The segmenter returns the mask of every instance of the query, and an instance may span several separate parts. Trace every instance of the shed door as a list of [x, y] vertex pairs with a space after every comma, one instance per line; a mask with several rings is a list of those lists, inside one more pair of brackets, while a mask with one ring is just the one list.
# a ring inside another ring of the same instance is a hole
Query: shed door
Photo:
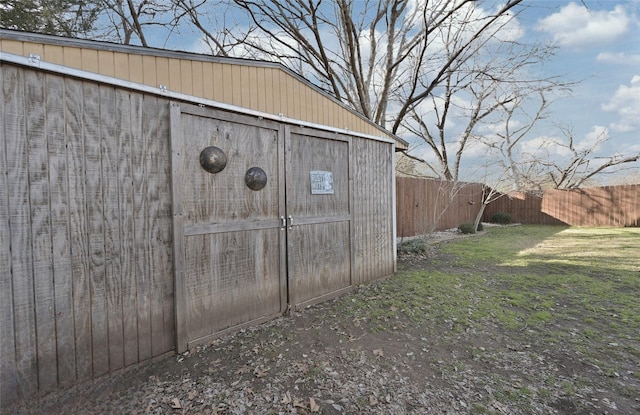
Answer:
[[320, 301], [327, 297], [338, 295], [351, 286], [352, 246], [351, 242], [350, 193], [350, 139], [312, 129], [292, 128], [286, 139], [286, 207], [288, 223], [287, 238], [288, 278], [289, 302], [294, 308], [300, 308], [310, 303]]
[[[217, 111], [174, 103], [172, 107], [172, 144], [176, 278], [177, 352], [221, 334], [226, 329], [255, 323], [281, 314], [286, 308], [286, 234], [281, 221], [284, 211], [283, 175], [284, 171], [283, 132], [277, 124]], [[201, 152], [208, 147], [216, 147], [223, 151], [227, 160], [223, 170], [211, 173], [205, 170], [200, 163]], [[256, 166], [265, 173], [267, 180], [263, 188], [252, 190], [246, 182], [247, 171]]]
[[[269, 319], [282, 313], [289, 304], [296, 308], [339, 294], [351, 286], [350, 188], [349, 139], [316, 130], [284, 127], [273, 122], [236, 114], [172, 103], [171, 124], [176, 289], [176, 350], [181, 352], [222, 333], [228, 329]], [[209, 147], [220, 149], [226, 157], [225, 169], [209, 173], [200, 163], [201, 152]], [[251, 189], [256, 177], [246, 173], [256, 167], [263, 171], [267, 179], [264, 187]]]

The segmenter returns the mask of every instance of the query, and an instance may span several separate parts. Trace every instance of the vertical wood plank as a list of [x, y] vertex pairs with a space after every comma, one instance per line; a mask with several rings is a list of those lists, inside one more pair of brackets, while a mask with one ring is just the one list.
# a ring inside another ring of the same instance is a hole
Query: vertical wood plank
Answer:
[[360, 195], [361, 178], [362, 170], [360, 165], [361, 161], [361, 142], [357, 139], [353, 139], [352, 142], [351, 158], [350, 162], [353, 170], [352, 179], [350, 186], [352, 190], [351, 201], [351, 218], [353, 257], [352, 261], [354, 270], [352, 273], [352, 284], [360, 284], [363, 279], [363, 257], [361, 236], [363, 231], [362, 220], [363, 214], [361, 205], [362, 201], [358, 199]]
[[212, 329], [219, 325], [217, 320], [220, 316], [213, 319], [206, 317], [214, 315], [212, 298], [215, 294], [217, 284], [215, 272], [212, 268], [211, 261], [207, 260], [213, 252], [211, 239], [204, 235], [184, 237], [184, 256], [185, 294], [186, 302], [185, 319], [187, 323], [186, 330], [187, 339], [192, 340], [212, 333]]
[[135, 246], [133, 192], [132, 141], [139, 138], [132, 135], [132, 126], [135, 122], [132, 102], [134, 100], [141, 101], [141, 95], [117, 90], [116, 97], [116, 104], [119, 129], [118, 146], [118, 169], [119, 185], [118, 190], [120, 226], [122, 295], [123, 350], [124, 354], [124, 367], [128, 366], [138, 362], [138, 341], [136, 295], [135, 258]]
[[258, 96], [260, 93], [260, 87], [258, 84], [257, 75], [257, 71], [256, 67], [252, 66], [247, 66], [246, 76], [247, 80], [246, 84], [248, 85], [248, 91], [243, 91], [243, 105], [254, 110], [258, 108]]
[[129, 69], [130, 71], [129, 64], [129, 54], [121, 53], [115, 53], [114, 56], [114, 76], [121, 79], [130, 79]]
[[192, 94], [201, 97], [206, 97], [206, 92], [204, 87], [203, 70], [203, 63], [200, 61], [191, 61], [191, 72]]
[[298, 81], [292, 77], [285, 74], [286, 80], [286, 89], [282, 91], [283, 96], [287, 103], [288, 110], [286, 115], [290, 118], [300, 119], [300, 90]]
[[316, 91], [309, 88], [309, 92], [308, 97], [309, 101], [308, 104], [309, 108], [313, 115], [313, 122], [320, 124], [323, 124], [323, 113], [322, 100], [323, 96], [316, 92]]
[[184, 92], [183, 89], [181, 73], [181, 64], [180, 60], [171, 58], [168, 63], [169, 63], [169, 82], [167, 85], [170, 90]]
[[24, 82], [24, 70], [7, 66], [3, 72], [4, 78], [3, 86], [5, 99], [5, 133], [10, 138], [6, 143], [8, 198], [10, 203], [9, 208], [10, 236], [12, 251], [11, 261], [13, 273], [13, 306], [15, 333], [16, 382], [19, 396], [32, 397], [38, 389], [38, 375], [36, 341], [36, 330], [33, 276], [31, 222], [29, 183], [28, 144], [25, 116], [26, 112]]
[[143, 134], [143, 111], [147, 100], [141, 99], [133, 101], [131, 110], [133, 146], [132, 164], [133, 170], [133, 205], [135, 246], [135, 265], [137, 316], [138, 342], [138, 358], [141, 362], [151, 357], [151, 330], [149, 292], [149, 259], [147, 245], [148, 221], [147, 183], [146, 160], [148, 151], [147, 144], [147, 136]]
[[58, 366], [58, 381], [61, 386], [69, 386], [75, 383], [76, 377], [74, 330], [73, 295], [69, 215], [69, 186], [67, 167], [67, 135], [65, 131], [65, 108], [64, 99], [60, 99], [65, 96], [64, 79], [56, 75], [46, 75], [47, 91], [46, 103], [47, 113], [46, 131], [49, 156], [49, 180], [51, 212], [53, 259], [54, 288], [55, 294], [55, 317], [57, 360]]
[[225, 88], [223, 78], [223, 65], [219, 64], [215, 64], [211, 64], [211, 77], [213, 90], [212, 93], [212, 99], [218, 101], [223, 101]]
[[325, 125], [331, 125], [330, 122], [330, 107], [331, 103], [329, 99], [325, 97], [322, 97], [322, 112], [323, 116], [322, 123]]
[[169, 59], [165, 58], [156, 57], [154, 60], [156, 65], [152, 65], [156, 68], [156, 73], [155, 86], [158, 87], [162, 85], [168, 86], [170, 81], [169, 72]]
[[337, 128], [344, 128], [346, 124], [346, 121], [345, 116], [346, 116], [345, 112], [343, 108], [337, 104], [334, 103], [333, 117], [334, 117], [332, 121], [333, 125]]
[[279, 114], [275, 109], [274, 102], [275, 89], [273, 71], [271, 68], [263, 68], [264, 78], [264, 86], [265, 96], [264, 111], [271, 114]]
[[142, 65], [142, 73], [143, 83], [147, 85], [152, 86], [158, 87], [161, 83], [167, 86], [168, 80], [167, 78], [164, 82], [160, 82], [158, 78], [158, 58], [151, 56], [145, 55], [141, 57]]
[[117, 112], [122, 110], [116, 107], [116, 90], [110, 86], [101, 86], [99, 90], [100, 96], [100, 144], [103, 205], [103, 218], [105, 273], [105, 285], [108, 340], [109, 367], [110, 373], [121, 369], [124, 365], [122, 306], [122, 289], [120, 231], [119, 216], [119, 193], [118, 156], [117, 152], [119, 145], [120, 131], [122, 127]]
[[181, 59], [179, 62], [179, 76], [181, 85], [180, 92], [189, 95], [194, 95], [193, 81], [192, 76], [193, 75], [192, 68], [192, 62], [186, 59]]
[[243, 65], [236, 69], [236, 71], [240, 70], [240, 75], [238, 87], [240, 90], [240, 102], [242, 107], [248, 108], [252, 108], [251, 103], [255, 96], [255, 92], [254, 85], [252, 84], [255, 79], [256, 78], [252, 79], [251, 74], [252, 70], [249, 66]]
[[143, 67], [143, 58], [141, 55], [133, 54], [129, 54], [128, 58], [129, 66], [129, 74], [131, 82], [145, 83], [145, 77], [151, 76], [145, 73], [145, 69], [148, 69]]
[[151, 331], [152, 351], [153, 357], [174, 349], [174, 316], [173, 277], [171, 224], [171, 199], [170, 186], [171, 182], [169, 116], [168, 101], [154, 97], [145, 98], [143, 135], [147, 137], [148, 153], [146, 158], [148, 179], [148, 203], [149, 227], [148, 240], [151, 292]]
[[66, 46], [62, 48], [64, 57], [63, 64], [67, 66], [74, 67], [81, 67], [81, 63], [82, 57], [81, 52], [79, 48]]
[[95, 73], [99, 73], [98, 54], [96, 50], [86, 49], [80, 49], [80, 60], [81, 58], [80, 64], [82, 65], [81, 69], [91, 72]]
[[355, 174], [354, 155], [354, 141], [351, 136], [348, 141], [348, 154], [347, 158], [348, 166], [347, 172], [348, 176], [348, 195], [349, 231], [349, 252], [350, 256], [349, 260], [350, 266], [349, 277], [350, 279], [349, 284], [351, 285], [358, 284], [360, 279], [356, 276], [356, 257], [354, 243], [355, 245], [355, 229], [354, 218], [356, 217], [355, 208], [355, 191], [354, 186]]
[[58, 45], [44, 45], [43, 60], [60, 65], [64, 64], [64, 60], [63, 47]]
[[369, 142], [364, 145], [364, 151], [366, 155], [366, 163], [364, 167], [366, 169], [368, 177], [368, 190], [371, 195], [375, 194], [378, 196], [369, 200], [369, 210], [366, 221], [367, 233], [367, 238], [369, 241], [369, 255], [375, 268], [379, 270], [381, 269], [379, 254], [377, 227], [376, 221], [380, 220], [380, 202], [385, 197], [380, 187], [380, 175], [382, 172], [378, 170], [379, 164], [381, 160], [376, 160]]
[[288, 113], [288, 109], [286, 106], [285, 95], [286, 83], [283, 79], [283, 71], [276, 69], [268, 69], [271, 73], [272, 77], [273, 89], [273, 93], [271, 97], [269, 97], [272, 104], [272, 112], [277, 115], [278, 114], [283, 114], [285, 117], [290, 115]]
[[101, 74], [112, 77], [115, 76], [115, 71], [114, 52], [103, 50], [98, 50], [98, 67]]
[[73, 290], [73, 304], [76, 359], [76, 376], [78, 381], [87, 381], [93, 377], [92, 356], [91, 321], [91, 298], [89, 264], [89, 251], [87, 218], [85, 169], [83, 119], [84, 105], [83, 86], [81, 82], [73, 79], [65, 79], [65, 128], [68, 144], [67, 153], [69, 192], [69, 215], [71, 251], [71, 270]]
[[27, 122], [29, 181], [31, 216], [31, 235], [33, 251], [33, 269], [35, 310], [38, 364], [38, 385], [41, 392], [51, 391], [57, 385], [57, 370], [55, 336], [55, 320], [51, 232], [49, 197], [48, 156], [45, 126], [45, 73], [28, 71], [25, 77], [25, 91]]
[[211, 62], [202, 62], [202, 85], [203, 97], [208, 98], [206, 99], [216, 100], [214, 93], [215, 93], [216, 87], [213, 76], [212, 67], [213, 66]]
[[[279, 244], [280, 254], [279, 258], [280, 280], [280, 313], [284, 312], [288, 306], [287, 279], [287, 253], [286, 216], [286, 196], [284, 191], [278, 191], [278, 215], [281, 220], [281, 226], [279, 235]], [[280, 124], [279, 127], [277, 141], [278, 163], [278, 189], [285, 189], [286, 184], [285, 169], [285, 144], [290, 140], [291, 131], [289, 125]]]
[[267, 95], [271, 89], [271, 79], [266, 77], [266, 68], [256, 68], [256, 80], [257, 84], [256, 99], [256, 109], [260, 111], [267, 112], [266, 105]]
[[299, 86], [299, 99], [298, 103], [299, 111], [299, 119], [307, 120], [315, 122], [315, 114], [310, 106], [308, 101], [310, 97], [311, 89], [306, 85], [298, 82]]
[[393, 261], [393, 273], [397, 272], [397, 237], [398, 233], [397, 224], [397, 209], [398, 199], [397, 199], [395, 174], [396, 170], [396, 159], [395, 155], [396, 153], [395, 144], [391, 144], [390, 156], [391, 160], [391, 173], [389, 177], [392, 197], [390, 209], [392, 217], [391, 225], [391, 233], [393, 249], [392, 251]]
[[[227, 65], [230, 69], [230, 77], [225, 75], [225, 82], [231, 90], [231, 102], [233, 105], [242, 106], [243, 96], [247, 93], [243, 91], [246, 89], [246, 85], [242, 85], [242, 69], [247, 67], [240, 67], [236, 65]], [[226, 80], [230, 79], [230, 81]]]
[[[378, 179], [378, 172], [373, 172], [372, 167], [377, 165], [368, 147], [366, 144], [363, 150], [365, 161], [362, 168], [365, 170], [365, 180], [367, 184], [367, 196], [368, 202], [366, 207], [365, 224], [364, 222], [365, 232], [365, 238], [367, 241], [367, 255], [372, 259], [371, 263], [378, 269], [379, 265], [376, 256], [376, 243], [375, 224], [373, 223], [377, 218], [378, 200], [384, 196], [379, 193], [380, 189], [375, 189]], [[374, 193], [378, 197], [371, 198]]]
[[184, 235], [182, 190], [183, 180], [182, 174], [183, 168], [183, 153], [182, 148], [183, 138], [182, 134], [180, 105], [172, 101], [170, 109], [170, 121], [172, 181], [173, 236], [174, 277], [175, 281], [175, 313], [176, 327], [175, 346], [177, 354], [187, 351], [188, 336], [187, 331], [187, 307], [184, 268]]
[[106, 294], [106, 272], [105, 265], [106, 255], [105, 251], [103, 191], [104, 181], [102, 177], [102, 164], [100, 126], [100, 103], [99, 88], [96, 84], [84, 83], [83, 90], [85, 107], [83, 120], [85, 144], [86, 192], [88, 239], [89, 247], [89, 264], [91, 293], [92, 343], [93, 374], [95, 378], [109, 372], [108, 335], [108, 315]]
[[[0, 382], [0, 411], [15, 402], [17, 398], [17, 389], [16, 352], [14, 335], [17, 330], [14, 323], [12, 269], [11, 246], [12, 248], [10, 221], [11, 194], [8, 179], [9, 173], [7, 155], [11, 140], [17, 140], [15, 127], [17, 114], [14, 107], [16, 103], [11, 101], [13, 96], [10, 91], [17, 86], [4, 83], [0, 88], [0, 244]], [[16, 81], [16, 74], [0, 63], [0, 78], [10, 81]], [[12, 113], [9, 108], [14, 108]]]

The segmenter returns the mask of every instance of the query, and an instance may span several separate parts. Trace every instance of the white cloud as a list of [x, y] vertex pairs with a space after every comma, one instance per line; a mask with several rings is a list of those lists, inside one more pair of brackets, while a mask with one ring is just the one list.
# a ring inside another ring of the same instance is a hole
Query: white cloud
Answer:
[[628, 132], [640, 129], [640, 75], [635, 75], [631, 80], [631, 85], [620, 85], [614, 95], [609, 102], [602, 105], [604, 111], [617, 113], [619, 118], [617, 122], [611, 124], [611, 129], [620, 132]]
[[613, 53], [601, 53], [595, 58], [599, 62], [624, 65], [640, 65], [640, 54]]
[[560, 11], [540, 20], [537, 29], [550, 34], [559, 45], [572, 48], [579, 48], [596, 44], [605, 44], [615, 41], [629, 30], [631, 23], [631, 19], [623, 6], [617, 5], [613, 10], [605, 11], [588, 10], [585, 6], [572, 2], [560, 9]]

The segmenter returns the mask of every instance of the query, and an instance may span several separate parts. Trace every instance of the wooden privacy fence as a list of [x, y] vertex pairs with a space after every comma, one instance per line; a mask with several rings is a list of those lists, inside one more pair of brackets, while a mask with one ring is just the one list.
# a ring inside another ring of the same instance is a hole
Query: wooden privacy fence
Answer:
[[434, 179], [428, 179], [405, 177], [396, 177], [397, 210], [397, 236], [402, 237], [426, 234], [430, 232], [458, 227], [460, 224], [474, 221], [482, 203], [482, 184], [445, 181]]
[[593, 187], [571, 190], [551, 190], [545, 191], [542, 197], [530, 194], [519, 194], [505, 195], [488, 205], [483, 216], [483, 220], [488, 221], [495, 212], [505, 212], [510, 214], [514, 222], [530, 224], [540, 224], [582, 226], [602, 226], [609, 227], [640, 226], [640, 185], [631, 185]]
[[[488, 222], [495, 212], [505, 212], [510, 214], [514, 223], [549, 225], [598, 226], [613, 227], [640, 226], [640, 184], [632, 185], [594, 187], [571, 190], [546, 190], [542, 197], [532, 194], [515, 193], [503, 196], [487, 205], [481, 221]], [[397, 177], [396, 181], [397, 203], [397, 237], [403, 237], [425, 234], [434, 231], [456, 227], [462, 223], [473, 221], [482, 203], [482, 184], [449, 182], [432, 179]]]

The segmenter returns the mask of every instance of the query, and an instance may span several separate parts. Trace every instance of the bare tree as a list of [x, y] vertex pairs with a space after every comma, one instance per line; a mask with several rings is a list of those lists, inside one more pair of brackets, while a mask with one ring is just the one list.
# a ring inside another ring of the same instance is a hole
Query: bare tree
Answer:
[[[277, 60], [297, 71], [302, 71], [307, 77], [375, 122], [396, 132], [400, 131], [402, 120], [437, 88], [458, 65], [477, 51], [476, 44], [493, 35], [501, 23], [522, 0], [483, 2], [489, 7], [495, 5], [494, 12], [487, 14], [472, 14], [468, 10], [476, 10], [478, 2], [472, 0], [415, 2], [406, 0], [232, 0], [237, 7], [248, 15], [251, 23], [225, 32], [227, 43], [216, 48], [229, 45], [230, 36], [235, 37], [236, 49], [233, 53], [263, 59]], [[468, 36], [444, 60], [439, 53], [440, 43], [436, 34], [459, 23], [463, 17], [471, 15], [474, 24], [469, 26]], [[190, 18], [208, 39], [213, 40], [217, 37], [205, 29], [203, 8], [197, 13], [190, 14]], [[177, 0], [185, 11], [192, 9], [192, 0]], [[397, 101], [396, 90], [405, 89], [401, 101]]]
[[[245, 46], [250, 43], [256, 29], [253, 25], [247, 24], [248, 20], [243, 11], [238, 11], [230, 0], [226, 1], [213, 2], [205, 0], [172, 0], [175, 6], [175, 12], [178, 20], [187, 21], [203, 36], [204, 44], [208, 46], [211, 54], [219, 56], [228, 56], [243, 55], [249, 52]], [[243, 28], [237, 31], [238, 26]]]
[[94, 0], [100, 9], [105, 23], [96, 31], [95, 36], [124, 44], [139, 44], [146, 47], [152, 46], [147, 38], [150, 31], [158, 29], [167, 38], [179, 31], [181, 19], [185, 15], [180, 13], [178, 7], [174, 1], [152, 0]]
[[[520, 182], [519, 168], [512, 156], [514, 148], [546, 114], [550, 102], [546, 96], [551, 90], [556, 97], [560, 91], [569, 90], [571, 83], [555, 77], [533, 77], [533, 69], [552, 56], [554, 49], [548, 46], [520, 44], [517, 40], [489, 38], [475, 45], [473, 55], [462, 61], [444, 75], [442, 84], [433, 89], [429, 98], [411, 110], [408, 117], [401, 123], [405, 129], [421, 140], [416, 140], [417, 145], [426, 145], [432, 158], [433, 169], [443, 178], [449, 180], [459, 180], [464, 157], [472, 147], [487, 146], [485, 152], [488, 157], [492, 150], [497, 150], [504, 158], [504, 164], [509, 166], [514, 181]], [[441, 42], [445, 59], [450, 60], [449, 54], [458, 50], [467, 37], [463, 21], [462, 26], [441, 32]], [[496, 128], [501, 126], [504, 130], [496, 132]]]
[[[554, 140], [541, 144], [538, 151], [532, 154], [526, 154], [523, 165], [528, 165], [531, 172], [535, 172], [535, 176], [529, 178], [529, 182], [537, 186], [540, 191], [545, 188], [566, 189], [573, 189], [578, 188], [586, 184], [596, 176], [609, 172], [615, 167], [619, 174], [622, 167], [640, 162], [640, 153], [616, 154], [608, 156], [597, 156], [597, 150], [609, 139], [607, 130], [603, 129], [594, 140], [585, 145], [578, 144], [571, 129], [566, 127], [561, 127], [563, 138]], [[557, 153], [566, 153], [568, 157], [558, 157]]]

